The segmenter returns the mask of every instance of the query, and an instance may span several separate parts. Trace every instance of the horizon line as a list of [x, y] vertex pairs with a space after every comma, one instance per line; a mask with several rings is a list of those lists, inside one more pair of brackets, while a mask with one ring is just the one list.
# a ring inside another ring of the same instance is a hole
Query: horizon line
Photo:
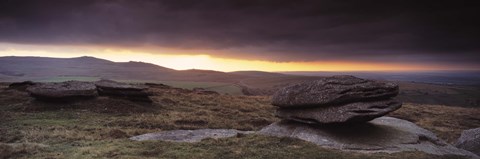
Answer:
[[130, 60], [125, 62], [121, 61], [115, 61], [110, 59], [98, 57], [90, 55], [75, 56], [71, 57], [48, 56], [41, 56], [29, 55], [25, 56], [11, 55], [8, 55], [4, 56], [0, 56], [0, 58], [3, 57], [18, 57], [22, 58], [23, 57], [28, 58], [26, 57], [41, 58], [66, 59], [72, 59], [86, 57], [93, 58], [101, 60], [104, 60], [116, 63], [137, 62], [152, 64], [161, 67], [178, 71], [198, 70], [211, 71], [215, 71], [227, 73], [232, 72], [243, 72], [254, 71], [259, 72], [282, 73], [316, 73], [323, 72], [327, 73], [332, 72], [330, 73], [341, 72], [377, 72], [375, 73], [382, 72], [395, 72], [399, 73], [404, 72], [444, 72], [465, 71], [469, 71], [473, 72], [480, 71], [480, 69], [436, 69], [414, 70], [360, 70], [310, 70], [284, 71], [269, 71], [261, 70], [243, 69], [232, 71], [226, 71], [211, 69], [204, 69], [192, 67], [193, 68], [181, 69], [177, 69], [151, 62], [139, 60]]

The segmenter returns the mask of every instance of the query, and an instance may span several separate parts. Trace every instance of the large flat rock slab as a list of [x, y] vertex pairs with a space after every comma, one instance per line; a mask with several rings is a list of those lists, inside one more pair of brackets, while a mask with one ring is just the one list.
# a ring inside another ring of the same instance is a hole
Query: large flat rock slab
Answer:
[[96, 97], [98, 95], [97, 92], [96, 87], [93, 83], [89, 82], [71, 81], [55, 83], [39, 83], [28, 87], [27, 90], [30, 94], [33, 97], [40, 100], [53, 101], [66, 101], [80, 99]]
[[277, 91], [272, 98], [272, 105], [284, 108], [312, 107], [316, 107], [330, 105], [335, 105], [354, 102], [368, 101], [386, 99], [393, 97], [398, 95], [399, 89], [397, 84], [390, 82], [385, 82], [363, 79], [352, 76], [335, 76], [331, 77], [327, 77], [319, 80], [305, 82], [288, 86]]
[[441, 155], [454, 155], [469, 156], [474, 158], [479, 156], [467, 151], [462, 150], [450, 145], [436, 137], [433, 133], [420, 127], [413, 123], [403, 120], [390, 117], [382, 117], [373, 120], [367, 123], [351, 125], [322, 126], [295, 122], [285, 120], [271, 124], [259, 131], [260, 134], [283, 137], [289, 137], [296, 138], [317, 144], [322, 147], [338, 149], [348, 151], [352, 151], [368, 153], [382, 152], [391, 153], [405, 151], [422, 151], [430, 154]]
[[366, 122], [385, 115], [400, 108], [402, 105], [402, 103], [395, 100], [390, 99], [388, 100], [377, 101], [371, 102], [359, 102], [336, 106], [328, 106], [312, 108], [295, 109], [281, 108], [276, 110], [276, 116], [283, 119], [293, 120], [299, 122], [313, 124], [329, 124], [352, 123], [361, 123]]
[[231, 137], [235, 136], [239, 134], [249, 134], [254, 132], [252, 131], [243, 131], [232, 129], [199, 129], [197, 130], [181, 130], [165, 131], [157, 133], [152, 133], [136, 136], [129, 138], [132, 140], [140, 141], [151, 140], [172, 141], [173, 142], [198, 142], [206, 138], [224, 138]]

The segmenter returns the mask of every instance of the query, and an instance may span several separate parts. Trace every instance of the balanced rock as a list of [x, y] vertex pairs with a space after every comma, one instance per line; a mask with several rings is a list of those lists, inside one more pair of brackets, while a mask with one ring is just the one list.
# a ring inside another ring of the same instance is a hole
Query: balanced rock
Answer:
[[89, 82], [71, 81], [56, 83], [39, 83], [31, 86], [27, 88], [27, 90], [31, 96], [39, 100], [52, 101], [68, 101], [72, 100], [96, 97], [97, 93], [96, 88], [94, 84]]
[[467, 150], [474, 153], [478, 155], [480, 155], [480, 128], [475, 128], [477, 129], [471, 129], [463, 131], [461, 135], [456, 144], [456, 147]]
[[359, 123], [366, 122], [385, 115], [400, 108], [402, 103], [391, 99], [398, 94], [399, 88], [397, 84], [393, 83], [362, 79], [351, 76], [334, 76], [324, 78], [320, 80], [305, 82], [285, 87], [276, 92], [272, 98], [272, 105], [277, 106], [276, 116], [280, 118], [310, 124], [330, 124], [353, 123]]
[[276, 110], [276, 116], [281, 118], [295, 121], [304, 123], [317, 124], [347, 123], [359, 123], [369, 121], [374, 119], [385, 115], [400, 108], [402, 104], [400, 102], [390, 99], [386, 100], [369, 102], [358, 102], [335, 106], [325, 106], [312, 108], [296, 109], [281, 108]]
[[363, 79], [352, 76], [333, 76], [318, 80], [300, 83], [283, 88], [274, 93], [272, 100], [272, 105], [284, 108], [312, 107], [316, 107], [324, 105], [340, 104], [354, 102], [367, 101], [383, 99], [387, 99], [396, 96], [399, 92], [399, 88], [397, 84], [388, 82], [382, 82]]
[[400, 119], [389, 117], [381, 117], [366, 123], [351, 125], [314, 125], [285, 120], [271, 124], [258, 132], [261, 134], [282, 137], [289, 137], [296, 138], [316, 144], [323, 147], [351, 151], [367, 153], [372, 153], [381, 152], [392, 153], [404, 151], [422, 151], [426, 153], [438, 155], [456, 155], [465, 156], [471, 158], [478, 158], [475, 154], [455, 147], [445, 142], [438, 138], [431, 132], [420, 127], [413, 123]]
[[103, 96], [107, 96], [118, 97], [136, 101], [139, 101], [152, 102], [150, 98], [148, 96], [152, 95], [147, 90], [148, 87], [139, 85], [135, 85], [123, 83], [118, 82], [109, 80], [101, 80], [95, 83], [95, 84], [98, 90], [98, 93]]

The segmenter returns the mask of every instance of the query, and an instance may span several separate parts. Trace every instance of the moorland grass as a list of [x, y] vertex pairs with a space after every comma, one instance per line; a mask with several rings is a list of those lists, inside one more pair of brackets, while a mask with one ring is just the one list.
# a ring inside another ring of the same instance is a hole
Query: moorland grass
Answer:
[[[128, 137], [142, 134], [167, 130], [213, 128], [229, 128], [243, 130], [258, 130], [267, 125], [278, 120], [273, 114], [274, 109], [270, 104], [270, 98], [262, 96], [248, 96], [206, 95], [180, 89], [170, 89], [152, 88], [154, 104], [139, 104], [119, 99], [101, 98], [88, 101], [80, 101], [73, 103], [44, 103], [33, 100], [28, 94], [3, 88], [0, 92], [0, 141], [0, 158], [333, 158], [357, 159], [362, 158], [386, 158], [390, 159], [411, 158], [460, 158], [456, 156], [436, 156], [418, 152], [406, 152], [389, 154], [383, 153], [365, 154], [326, 149], [310, 143], [295, 139], [263, 136], [253, 134], [221, 139], [207, 139], [197, 143], [178, 143], [159, 141], [130, 141]], [[409, 113], [420, 107], [416, 105], [406, 104], [396, 116], [415, 120], [420, 126], [427, 127], [430, 122], [420, 122], [428, 118], [436, 118], [429, 110], [419, 111], [420, 115], [413, 117]], [[451, 119], [460, 122], [466, 119], [451, 113]], [[464, 113], [471, 113], [473, 111], [451, 108]], [[453, 129], [461, 129], [452, 124]], [[480, 125], [473, 124], [468, 126], [476, 126]]]

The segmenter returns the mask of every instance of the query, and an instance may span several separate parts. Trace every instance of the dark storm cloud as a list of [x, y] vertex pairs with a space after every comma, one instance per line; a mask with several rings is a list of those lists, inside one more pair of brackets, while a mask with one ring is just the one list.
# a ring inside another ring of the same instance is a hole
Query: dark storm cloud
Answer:
[[455, 0], [447, 1], [421, 1], [349, 0], [345, 1], [331, 0], [261, 0], [257, 1], [239, 0], [162, 0], [158, 1], [148, 0], [139, 1], [125, 0], [2, 0], [0, 4], [0, 42], [44, 44], [101, 44], [129, 46], [146, 45], [179, 48], [231, 50], [229, 51], [248, 52], [238, 56], [252, 56], [265, 59], [285, 61], [296, 60], [330, 60], [413, 61], [440, 62], [444, 61], [473, 63], [479, 61], [480, 41], [479, 21], [480, 17], [480, 1]]

